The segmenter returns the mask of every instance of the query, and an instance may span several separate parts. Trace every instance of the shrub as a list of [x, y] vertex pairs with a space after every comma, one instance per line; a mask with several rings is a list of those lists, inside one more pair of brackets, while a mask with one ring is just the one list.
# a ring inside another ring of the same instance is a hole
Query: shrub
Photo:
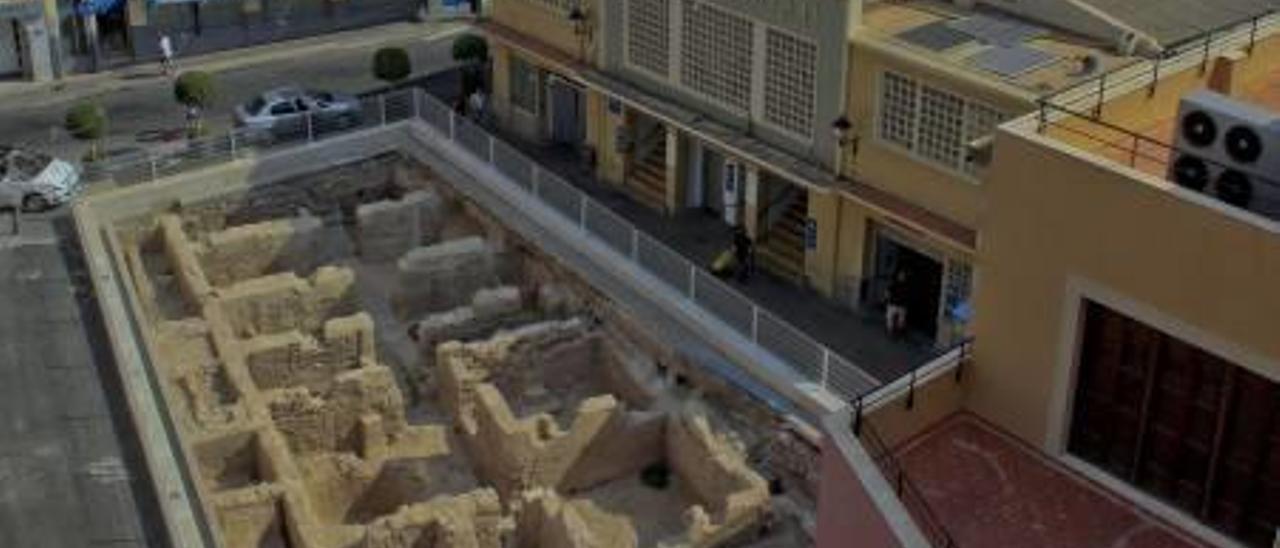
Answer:
[[192, 106], [202, 109], [207, 107], [213, 103], [216, 93], [213, 77], [209, 73], [198, 71], [182, 73], [177, 79], [174, 86], [174, 96], [177, 101], [186, 106]]
[[66, 113], [64, 126], [74, 138], [91, 142], [89, 152], [87, 156], [88, 160], [95, 160], [99, 157], [98, 150], [99, 140], [106, 136], [107, 130], [107, 118], [105, 109], [100, 105], [94, 103], [86, 102], [74, 106]]
[[390, 83], [396, 83], [408, 77], [412, 71], [411, 61], [408, 53], [405, 49], [396, 47], [386, 47], [376, 51], [373, 58], [373, 75], [378, 79]]
[[488, 60], [488, 49], [487, 42], [480, 36], [473, 34], [465, 34], [455, 39], [452, 45], [452, 56], [455, 61], [466, 63], [481, 63]]

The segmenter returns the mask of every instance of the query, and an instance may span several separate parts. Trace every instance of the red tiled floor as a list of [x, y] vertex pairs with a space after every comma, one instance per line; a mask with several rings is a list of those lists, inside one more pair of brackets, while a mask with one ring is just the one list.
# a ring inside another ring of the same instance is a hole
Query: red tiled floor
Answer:
[[1095, 547], [1166, 548], [1202, 546], [1185, 534], [1146, 514], [1135, 511], [1134, 506], [1046, 458], [973, 415], [959, 413], [896, 452], [899, 460], [942, 524], [961, 547], [1009, 547], [1066, 548]]

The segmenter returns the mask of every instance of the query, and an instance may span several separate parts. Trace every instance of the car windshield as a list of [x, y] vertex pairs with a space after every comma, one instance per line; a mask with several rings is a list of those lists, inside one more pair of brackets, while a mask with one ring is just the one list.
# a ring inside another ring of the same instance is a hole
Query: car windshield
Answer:
[[319, 102], [323, 102], [330, 103], [334, 101], [334, 95], [329, 92], [312, 90], [307, 93], [316, 101]]
[[255, 98], [247, 105], [246, 110], [251, 114], [257, 114], [261, 113], [266, 104], [265, 100], [260, 96]]
[[32, 152], [20, 151], [12, 155], [13, 167], [22, 175], [28, 177], [34, 177], [39, 175], [52, 160], [52, 158], [46, 155]]

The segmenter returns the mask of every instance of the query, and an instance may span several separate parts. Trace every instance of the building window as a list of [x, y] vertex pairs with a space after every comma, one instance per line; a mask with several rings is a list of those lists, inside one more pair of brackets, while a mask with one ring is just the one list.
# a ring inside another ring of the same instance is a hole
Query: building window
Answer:
[[958, 163], [963, 153], [962, 133], [964, 120], [964, 100], [957, 95], [926, 86], [921, 89], [919, 114], [920, 115], [916, 150], [922, 156], [948, 167], [959, 167]]
[[968, 160], [967, 147], [969, 143], [990, 133], [1000, 123], [1008, 118], [1007, 114], [983, 104], [895, 73], [887, 72], [883, 74], [878, 118], [879, 138], [883, 141], [895, 144], [935, 164], [967, 174], [975, 174], [976, 166]]
[[521, 58], [512, 56], [510, 66], [510, 99], [513, 106], [530, 113], [536, 113], [538, 102], [538, 69]]
[[879, 134], [881, 139], [894, 143], [910, 150], [914, 148], [916, 120], [917, 84], [913, 80], [894, 73], [884, 73], [882, 81], [882, 88], [879, 123]]
[[765, 116], [766, 120], [787, 130], [807, 138], [811, 136], [814, 112], [817, 47], [813, 43], [770, 28], [766, 33]]
[[633, 66], [667, 77], [669, 72], [669, 35], [670, 21], [669, 0], [627, 0], [627, 23], [626, 28], [627, 62]]
[[750, 20], [716, 7], [693, 0], [683, 0], [682, 21], [681, 82], [692, 90], [738, 111], [748, 111], [750, 107], [752, 80], [753, 25]]

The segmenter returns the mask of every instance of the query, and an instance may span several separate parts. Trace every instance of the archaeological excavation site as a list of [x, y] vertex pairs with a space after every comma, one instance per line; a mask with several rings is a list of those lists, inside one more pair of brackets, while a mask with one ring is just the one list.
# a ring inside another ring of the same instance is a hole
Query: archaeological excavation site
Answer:
[[397, 152], [321, 171], [221, 192], [195, 181], [175, 184], [176, 199], [139, 207], [101, 227], [154, 389], [197, 515], [217, 545], [229, 547], [366, 548], [463, 548], [796, 547], [812, 545], [817, 469], [816, 435], [799, 422], [673, 350], [615, 300], [423, 164]]

